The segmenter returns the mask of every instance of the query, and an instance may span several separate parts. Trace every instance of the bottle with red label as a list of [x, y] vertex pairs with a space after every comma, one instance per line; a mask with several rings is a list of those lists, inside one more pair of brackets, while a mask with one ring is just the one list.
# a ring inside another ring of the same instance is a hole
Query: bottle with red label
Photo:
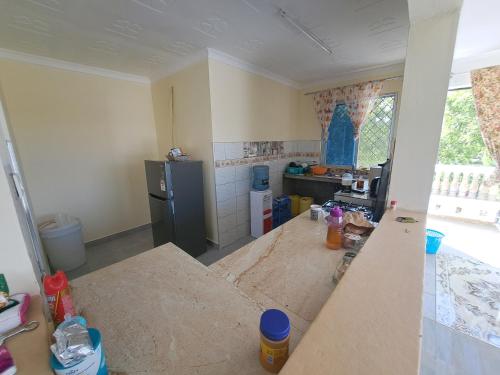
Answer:
[[53, 276], [47, 275], [44, 277], [43, 282], [44, 289], [50, 311], [55, 324], [57, 325], [62, 322], [63, 322], [66, 315], [74, 316], [75, 314], [68, 281], [67, 277], [63, 271], [57, 271]]

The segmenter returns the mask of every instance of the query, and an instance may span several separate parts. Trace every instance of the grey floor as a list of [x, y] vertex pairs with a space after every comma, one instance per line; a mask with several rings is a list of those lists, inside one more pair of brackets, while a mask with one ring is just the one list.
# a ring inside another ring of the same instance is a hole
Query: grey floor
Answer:
[[[424, 289], [424, 307], [421, 375], [500, 375], [500, 349], [445, 326], [436, 321], [435, 286], [435, 256], [429, 255], [426, 258], [426, 267]], [[85, 274], [110, 265], [153, 248], [151, 228], [147, 228], [104, 243], [87, 247], [87, 263], [78, 269], [67, 273], [71, 280]], [[196, 258], [202, 263], [208, 266], [252, 241], [250, 236], [222, 249], [207, 245], [207, 252]]]
[[[148, 227], [105, 242], [86, 247], [87, 262], [82, 266], [72, 271], [68, 271], [67, 274], [70, 280], [118, 262], [125, 259], [139, 254], [153, 248], [153, 242], [151, 228]], [[197, 258], [200, 262], [207, 266], [215, 262], [245, 245], [254, 239], [250, 236], [242, 239], [224, 248], [220, 249], [214, 246], [207, 245], [207, 252]]]

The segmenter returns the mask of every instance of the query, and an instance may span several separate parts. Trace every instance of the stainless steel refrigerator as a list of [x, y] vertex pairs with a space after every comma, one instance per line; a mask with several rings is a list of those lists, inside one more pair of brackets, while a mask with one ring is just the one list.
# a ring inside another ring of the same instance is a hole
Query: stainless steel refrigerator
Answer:
[[182, 161], [174, 162], [145, 160], [145, 166], [154, 244], [155, 247], [171, 241], [192, 256], [197, 257], [206, 251], [206, 240], [203, 189], [202, 161]]

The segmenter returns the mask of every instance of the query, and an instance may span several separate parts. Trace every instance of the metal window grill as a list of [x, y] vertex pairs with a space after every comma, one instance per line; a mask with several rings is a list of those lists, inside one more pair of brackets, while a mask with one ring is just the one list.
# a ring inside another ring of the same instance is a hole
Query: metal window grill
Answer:
[[357, 164], [358, 168], [367, 167], [385, 162], [390, 155], [391, 134], [393, 126], [395, 103], [395, 94], [380, 96], [376, 101], [373, 108], [361, 129], [358, 146]]

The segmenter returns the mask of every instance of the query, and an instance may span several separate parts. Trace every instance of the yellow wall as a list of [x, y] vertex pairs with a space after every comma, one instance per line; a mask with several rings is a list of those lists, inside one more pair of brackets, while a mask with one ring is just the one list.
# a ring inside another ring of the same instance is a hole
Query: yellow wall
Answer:
[[299, 90], [258, 75], [245, 71], [216, 60], [209, 59], [210, 81], [210, 96], [212, 112], [213, 142], [257, 141], [276, 140], [298, 140], [296, 132], [299, 120]]
[[0, 78], [13, 131], [36, 215], [41, 216], [55, 212], [65, 212], [80, 218], [83, 223], [85, 240], [89, 241], [150, 222], [143, 159], [158, 158], [150, 88], [149, 85], [4, 60], [0, 60]]
[[[190, 66], [177, 73], [160, 80], [152, 84], [152, 91], [156, 128], [158, 136], [158, 147], [160, 157], [164, 156], [172, 146], [180, 147], [194, 159], [203, 161], [205, 201], [205, 212], [207, 227], [207, 237], [212, 241], [217, 243], [218, 239], [216, 226], [215, 185], [212, 144], [212, 128], [208, 66], [208, 61], [206, 60]], [[173, 86], [173, 116], [170, 109], [172, 101], [171, 93]]]

